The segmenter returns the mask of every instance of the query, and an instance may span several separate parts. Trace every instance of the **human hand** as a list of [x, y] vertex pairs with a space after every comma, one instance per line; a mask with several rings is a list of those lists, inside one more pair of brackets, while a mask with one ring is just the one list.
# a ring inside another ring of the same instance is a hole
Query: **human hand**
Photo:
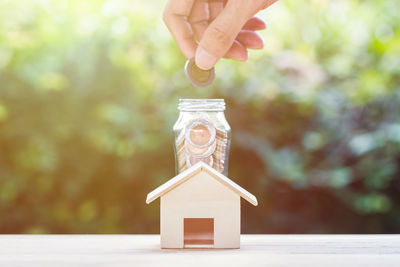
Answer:
[[262, 20], [254, 16], [257, 12], [270, 6], [278, 0], [168, 0], [163, 15], [164, 20], [184, 56], [188, 58], [195, 58], [196, 65], [202, 69], [211, 69], [221, 57], [242, 61], [248, 60], [248, 53], [247, 49], [262, 49], [264, 45], [263, 39], [254, 31], [265, 29], [266, 25]]

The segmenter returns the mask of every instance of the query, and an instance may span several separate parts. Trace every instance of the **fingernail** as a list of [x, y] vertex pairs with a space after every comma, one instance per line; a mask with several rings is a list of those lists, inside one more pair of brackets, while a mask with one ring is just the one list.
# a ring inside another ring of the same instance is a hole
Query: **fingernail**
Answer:
[[209, 70], [209, 69], [213, 68], [216, 63], [218, 59], [214, 56], [209, 53], [201, 47], [199, 46], [197, 49], [195, 58], [195, 62], [198, 67], [205, 70]]

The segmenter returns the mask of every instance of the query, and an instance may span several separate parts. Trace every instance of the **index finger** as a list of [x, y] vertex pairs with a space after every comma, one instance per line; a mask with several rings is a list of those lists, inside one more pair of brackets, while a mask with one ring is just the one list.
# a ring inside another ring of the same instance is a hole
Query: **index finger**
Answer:
[[169, 0], [166, 5], [163, 14], [163, 19], [165, 23], [179, 47], [182, 52], [186, 58], [194, 58], [197, 45], [194, 39], [194, 34], [191, 26], [188, 20], [192, 8], [194, 4], [195, 0]]

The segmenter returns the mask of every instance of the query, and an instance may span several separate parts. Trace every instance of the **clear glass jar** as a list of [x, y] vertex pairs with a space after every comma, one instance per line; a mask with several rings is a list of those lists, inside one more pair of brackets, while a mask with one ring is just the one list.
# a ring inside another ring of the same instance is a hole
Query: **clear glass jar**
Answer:
[[202, 161], [226, 176], [228, 175], [228, 163], [231, 138], [231, 130], [224, 113], [225, 107], [225, 101], [222, 99], [180, 99], [178, 106], [179, 112], [179, 117], [173, 128], [175, 140], [174, 145], [176, 172], [177, 174], [185, 170], [200, 161]]

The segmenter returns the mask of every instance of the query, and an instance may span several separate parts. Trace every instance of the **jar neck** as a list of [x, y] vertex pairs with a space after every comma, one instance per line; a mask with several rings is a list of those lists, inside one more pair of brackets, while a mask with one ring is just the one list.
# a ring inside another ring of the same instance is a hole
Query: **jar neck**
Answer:
[[224, 99], [179, 99], [178, 109], [182, 112], [223, 112], [225, 109], [225, 103]]

